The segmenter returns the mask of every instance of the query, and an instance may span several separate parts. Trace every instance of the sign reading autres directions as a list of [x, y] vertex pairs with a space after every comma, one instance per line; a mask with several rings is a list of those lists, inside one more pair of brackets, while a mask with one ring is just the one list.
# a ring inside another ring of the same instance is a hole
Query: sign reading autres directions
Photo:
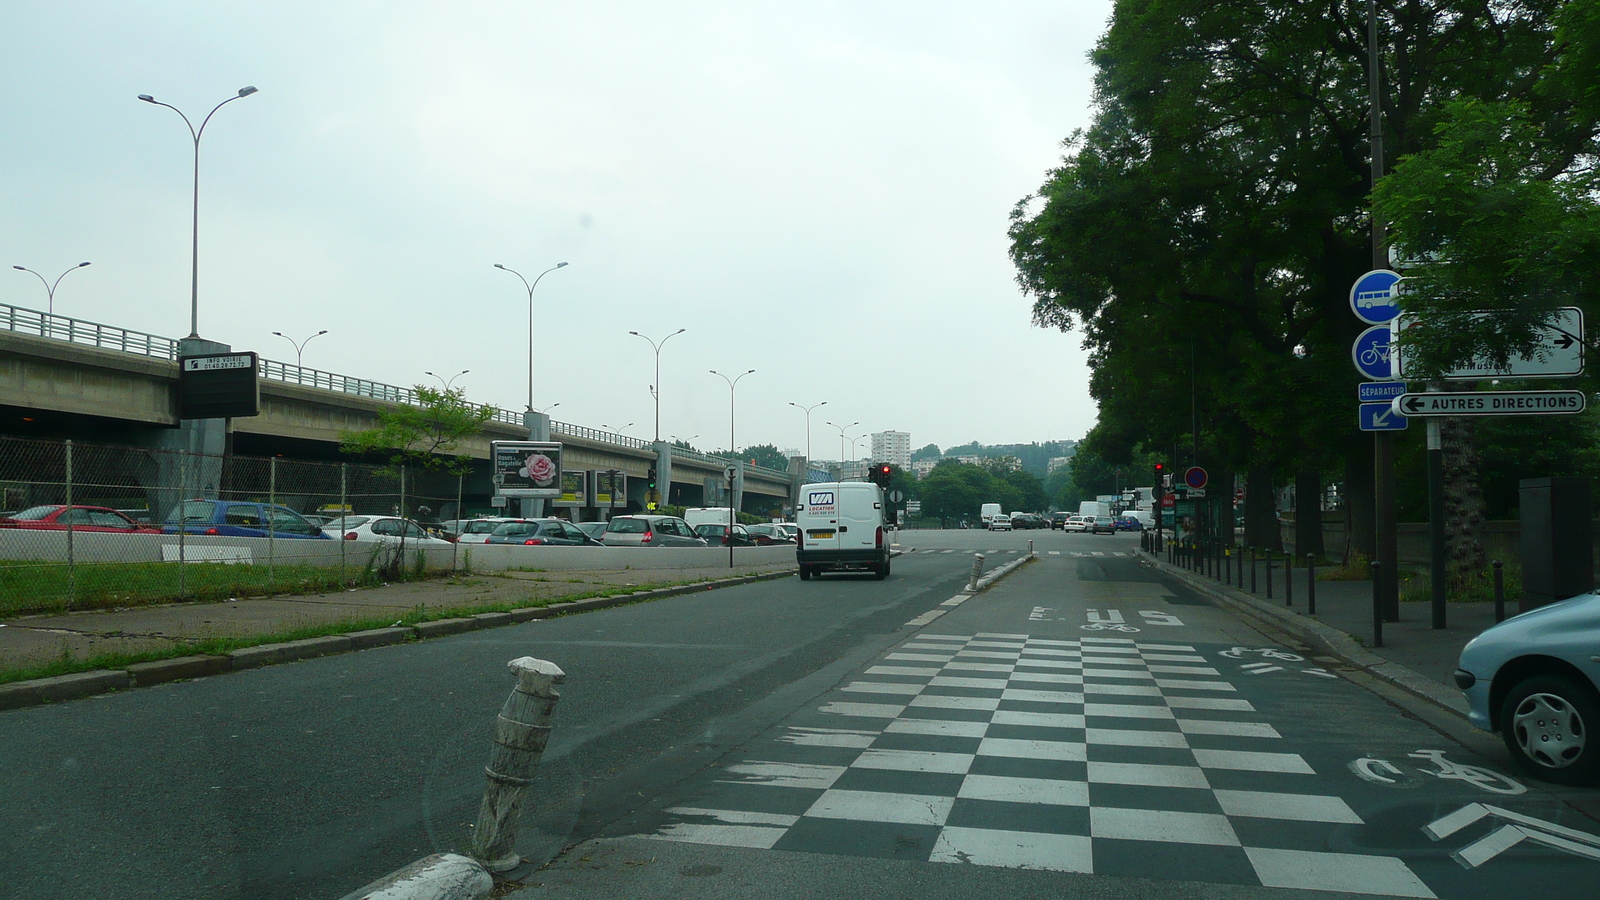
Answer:
[[1586, 408], [1586, 395], [1580, 391], [1561, 391], [1426, 392], [1401, 394], [1392, 401], [1392, 411], [1404, 416], [1496, 416], [1578, 414]]

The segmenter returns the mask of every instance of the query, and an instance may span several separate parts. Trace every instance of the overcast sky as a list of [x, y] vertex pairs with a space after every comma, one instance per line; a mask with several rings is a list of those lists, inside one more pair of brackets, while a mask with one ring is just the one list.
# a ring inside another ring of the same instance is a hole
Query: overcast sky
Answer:
[[812, 404], [812, 457], [837, 458], [840, 426], [910, 432], [913, 446], [1079, 439], [1095, 422], [1080, 336], [1035, 328], [1007, 255], [1008, 212], [1060, 159], [1062, 138], [1088, 122], [1092, 72], [1085, 57], [1110, 16], [1110, 2], [691, 2], [49, 3], [0, 1], [5, 50], [0, 55], [0, 303], [44, 309], [45, 287], [14, 264], [54, 277], [83, 260], [56, 290], [56, 313], [177, 338], [189, 332], [192, 143], [177, 114], [136, 100], [147, 93], [198, 120], [245, 84], [260, 90], [218, 111], [201, 141], [199, 334], [290, 363], [296, 350], [272, 331], [305, 338], [305, 366], [395, 384], [435, 383], [424, 371], [459, 377], [470, 399], [521, 411], [528, 391], [528, 302], [524, 285], [494, 262], [534, 277], [563, 260], [535, 291], [534, 405], [561, 421], [653, 438], [653, 351], [629, 330], [659, 337], [686, 327], [662, 349], [661, 432], [712, 450], [729, 444], [729, 387], [708, 369], [739, 374], [736, 442], [805, 449], [805, 416], [787, 403]]

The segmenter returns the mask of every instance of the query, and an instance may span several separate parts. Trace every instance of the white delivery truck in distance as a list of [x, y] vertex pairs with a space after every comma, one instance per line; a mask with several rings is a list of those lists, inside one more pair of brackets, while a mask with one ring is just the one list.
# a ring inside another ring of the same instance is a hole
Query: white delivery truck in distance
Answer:
[[993, 517], [1002, 514], [1002, 509], [1000, 504], [996, 503], [983, 503], [980, 508], [980, 523], [982, 528], [988, 528], [990, 522]]
[[890, 550], [885, 531], [884, 506], [881, 488], [869, 482], [834, 482], [801, 485], [795, 519], [798, 530], [796, 556], [801, 580], [807, 580], [826, 571], [867, 571], [880, 580], [890, 575]]
[[1078, 515], [1085, 517], [1111, 516], [1110, 504], [1100, 501], [1081, 501]]

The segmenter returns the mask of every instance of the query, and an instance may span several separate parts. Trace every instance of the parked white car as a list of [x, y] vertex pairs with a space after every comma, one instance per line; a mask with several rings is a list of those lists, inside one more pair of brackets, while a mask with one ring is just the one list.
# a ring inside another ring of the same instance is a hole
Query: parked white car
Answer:
[[463, 522], [455, 543], [468, 544], [481, 544], [486, 543], [489, 536], [499, 525], [512, 520], [508, 517], [487, 517]]
[[435, 536], [413, 521], [391, 516], [357, 516], [337, 518], [323, 527], [325, 533], [350, 541], [399, 544], [403, 538], [407, 546], [422, 549], [450, 547], [451, 542]]

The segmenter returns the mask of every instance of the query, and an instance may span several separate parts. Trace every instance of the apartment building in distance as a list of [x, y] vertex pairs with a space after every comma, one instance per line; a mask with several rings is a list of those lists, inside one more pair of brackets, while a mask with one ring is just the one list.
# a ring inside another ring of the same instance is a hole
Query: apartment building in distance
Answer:
[[909, 432], [885, 431], [871, 434], [872, 446], [871, 459], [876, 462], [887, 462], [901, 469], [908, 469], [911, 463], [910, 458], [911, 453]]

